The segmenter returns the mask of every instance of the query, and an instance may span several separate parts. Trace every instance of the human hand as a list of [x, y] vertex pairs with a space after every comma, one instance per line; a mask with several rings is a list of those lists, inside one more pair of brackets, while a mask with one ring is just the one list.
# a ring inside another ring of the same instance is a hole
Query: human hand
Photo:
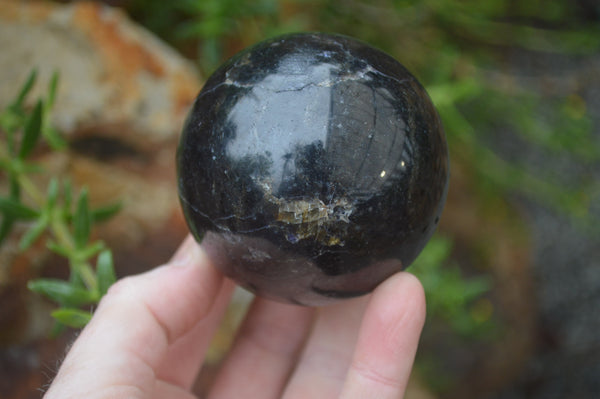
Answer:
[[[402, 398], [409, 377], [425, 315], [425, 301], [422, 287], [416, 277], [401, 271], [382, 283], [371, 295], [316, 309], [278, 303], [259, 298], [254, 300], [208, 395], [208, 399], [231, 398]], [[200, 246], [189, 236], [168, 264], [146, 273], [119, 280], [102, 300], [92, 319], [74, 343], [44, 399], [95, 398], [163, 398], [182, 399], [195, 398], [190, 389], [201, 367], [210, 341], [228, 304], [234, 285], [212, 266]]]

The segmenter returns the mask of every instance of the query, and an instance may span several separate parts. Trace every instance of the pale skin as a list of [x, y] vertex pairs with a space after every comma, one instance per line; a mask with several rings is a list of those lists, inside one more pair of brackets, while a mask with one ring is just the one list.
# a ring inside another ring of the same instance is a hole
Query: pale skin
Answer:
[[[283, 304], [258, 298], [254, 300], [208, 395], [208, 399], [235, 398], [285, 399], [324, 398], [360, 398], [395, 399], [403, 397], [410, 374], [425, 316], [425, 299], [421, 283], [409, 273], [401, 272], [384, 281], [371, 295], [316, 309]], [[197, 397], [189, 391], [203, 363], [208, 346], [231, 297], [234, 284], [213, 267], [200, 246], [188, 237], [168, 263], [147, 273], [122, 279], [113, 286], [102, 300], [91, 321], [72, 345], [44, 399], [154, 398], [189, 399]]]

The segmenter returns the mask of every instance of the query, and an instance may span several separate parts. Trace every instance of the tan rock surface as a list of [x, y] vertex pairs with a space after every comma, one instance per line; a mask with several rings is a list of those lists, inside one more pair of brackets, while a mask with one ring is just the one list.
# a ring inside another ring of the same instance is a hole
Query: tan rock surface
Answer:
[[178, 131], [189, 104], [199, 90], [199, 79], [192, 63], [179, 56], [176, 52], [144, 29], [131, 22], [122, 11], [93, 2], [76, 2], [62, 7], [48, 2], [24, 2], [3, 0], [0, 9], [0, 98], [0, 106], [5, 106], [18, 90], [32, 68], [39, 68], [41, 80], [32, 95], [44, 93], [45, 84], [55, 69], [61, 73], [60, 91], [53, 115], [56, 127], [67, 134], [94, 124], [126, 124], [144, 135], [146, 140], [153, 141], [168, 138]]
[[[68, 4], [0, 0], [0, 107], [6, 106], [16, 95], [32, 69], [38, 68], [38, 81], [28, 99], [32, 102], [45, 94], [48, 82], [54, 70], [60, 73], [57, 99], [52, 114], [52, 122], [69, 144], [62, 153], [45, 150], [35, 151], [37, 160], [46, 171], [37, 178], [41, 189], [52, 175], [70, 179], [76, 189], [84, 185], [89, 186], [92, 204], [98, 205], [120, 200], [124, 208], [114, 219], [94, 230], [94, 236], [105, 241], [114, 250], [117, 273], [122, 276], [154, 267], [168, 259], [187, 231], [180, 213], [175, 180], [175, 151], [179, 133], [188, 108], [202, 85], [193, 64], [129, 19], [123, 12], [97, 3], [79, 2]], [[66, 338], [47, 340], [49, 306], [26, 289], [27, 280], [40, 276], [66, 277], [67, 267], [62, 260], [50, 255], [41, 242], [25, 254], [17, 254], [15, 247], [19, 234], [19, 229], [0, 249], [0, 398], [39, 398], [39, 386], [47, 382], [45, 375], [53, 373], [47, 368], [63, 356]], [[0, 193], [5, 191], [3, 178], [0, 182]]]

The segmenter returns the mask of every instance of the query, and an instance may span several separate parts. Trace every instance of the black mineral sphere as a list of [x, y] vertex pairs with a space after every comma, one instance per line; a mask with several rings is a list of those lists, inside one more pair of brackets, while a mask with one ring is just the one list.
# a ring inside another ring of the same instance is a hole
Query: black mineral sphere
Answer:
[[208, 80], [196, 100], [183, 129], [177, 157], [179, 195], [188, 226], [216, 266], [241, 285], [261, 296], [285, 302], [307, 305], [319, 305], [368, 293], [386, 278], [408, 266], [418, 255], [436, 228], [445, 200], [448, 182], [448, 158], [444, 133], [437, 113], [423, 87], [402, 65], [386, 54], [354, 39], [338, 35], [306, 33], [287, 35], [264, 41], [240, 52], [220, 67]]

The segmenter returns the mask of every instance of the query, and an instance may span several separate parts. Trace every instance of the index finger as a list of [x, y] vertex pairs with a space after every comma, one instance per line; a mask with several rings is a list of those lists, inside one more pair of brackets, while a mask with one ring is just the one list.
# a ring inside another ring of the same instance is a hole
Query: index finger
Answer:
[[66, 391], [76, 397], [85, 397], [85, 393], [112, 392], [136, 392], [151, 395], [157, 378], [156, 371], [167, 356], [171, 345], [191, 331], [210, 314], [223, 285], [223, 276], [210, 263], [199, 246], [189, 237], [176, 256], [167, 264], [143, 274], [122, 279], [113, 286], [102, 300], [91, 321], [75, 342], [64, 361], [46, 397], [65, 397]]

